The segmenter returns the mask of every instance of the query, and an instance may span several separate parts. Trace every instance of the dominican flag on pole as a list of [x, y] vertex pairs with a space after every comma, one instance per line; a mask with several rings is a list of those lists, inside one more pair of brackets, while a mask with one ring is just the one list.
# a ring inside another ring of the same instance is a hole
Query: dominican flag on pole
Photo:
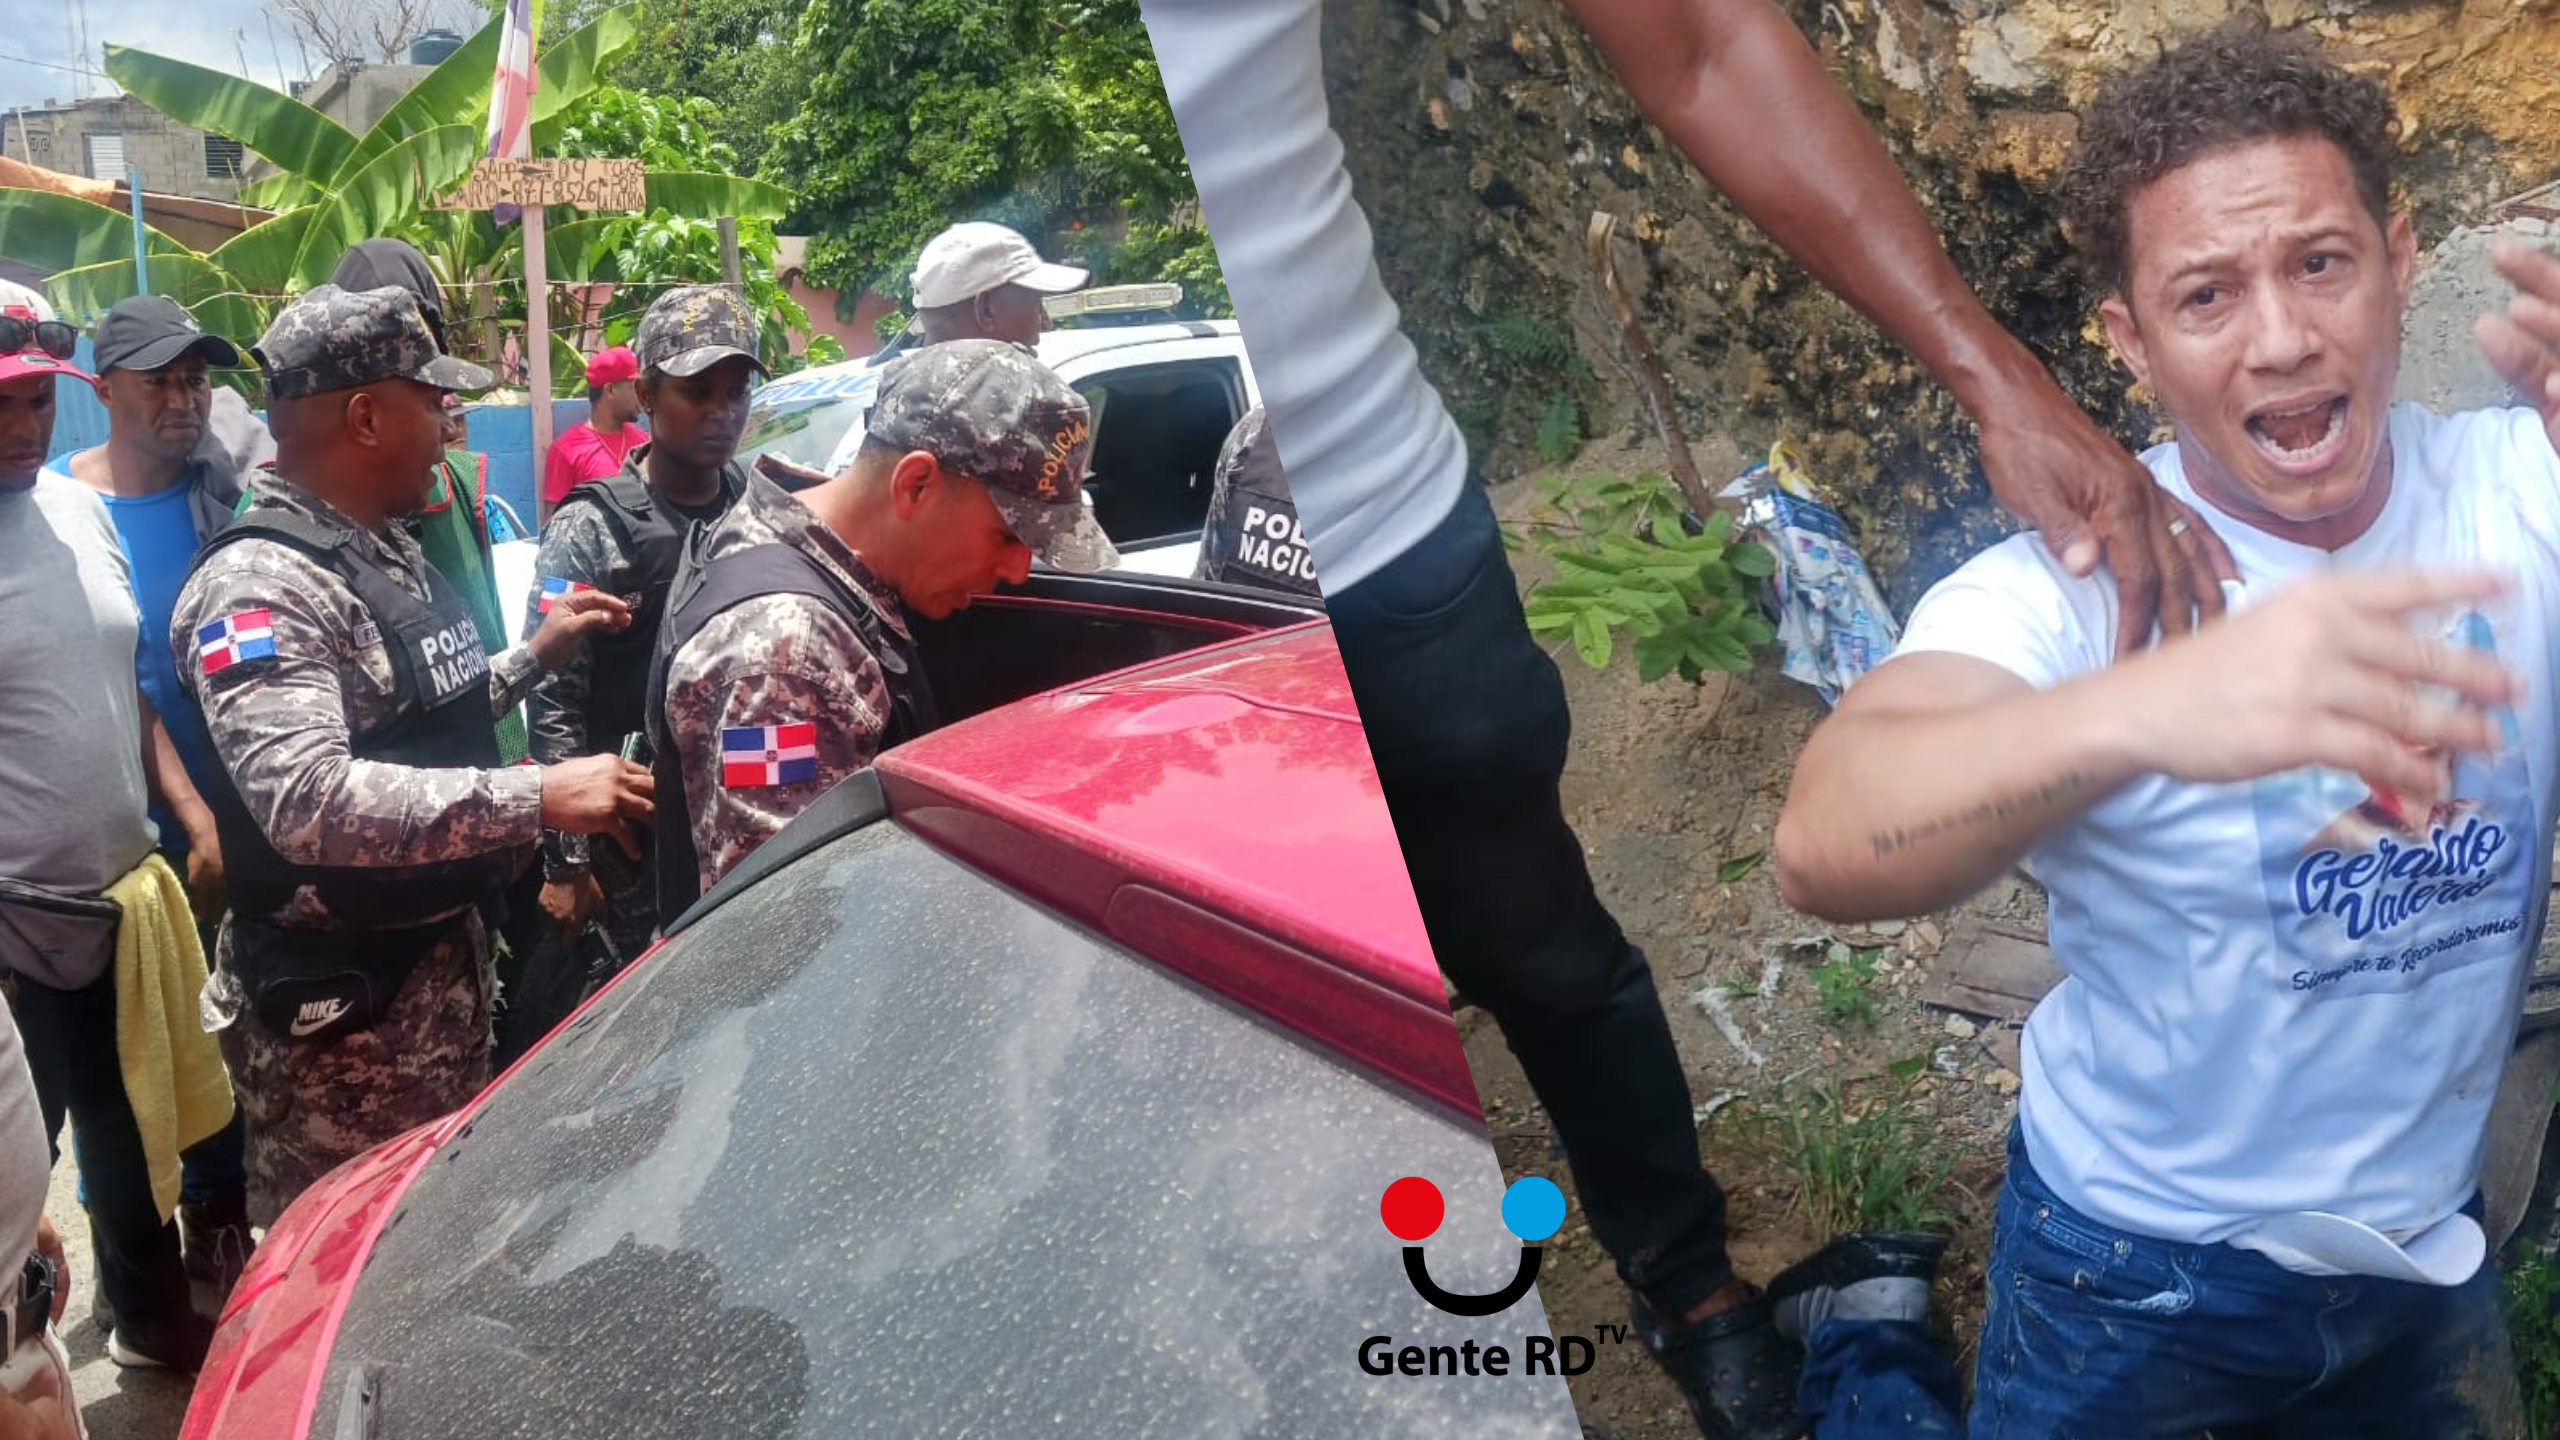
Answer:
[[211, 676], [239, 663], [276, 656], [277, 652], [272, 633], [271, 612], [264, 608], [235, 614], [198, 628], [197, 633], [202, 674]]
[[595, 587], [587, 583], [556, 577], [546, 577], [543, 581], [538, 613], [548, 615], [557, 601], [578, 593], [593, 591]]
[[722, 780], [725, 788], [758, 788], [813, 781], [818, 777], [816, 750], [817, 727], [814, 722], [798, 722], [769, 726], [725, 727], [721, 730]]
[[[493, 158], [527, 158], [530, 154], [530, 114], [536, 84], [529, 0], [507, 0], [489, 114], [487, 155]], [[515, 222], [520, 212], [519, 206], [502, 203], [492, 208], [493, 219], [501, 226]]]

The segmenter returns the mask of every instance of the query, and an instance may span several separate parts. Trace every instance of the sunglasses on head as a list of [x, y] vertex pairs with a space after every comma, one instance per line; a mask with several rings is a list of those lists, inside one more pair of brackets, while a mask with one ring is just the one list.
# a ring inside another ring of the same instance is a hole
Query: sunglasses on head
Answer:
[[64, 322], [30, 320], [10, 315], [0, 315], [0, 354], [14, 354], [33, 348], [39, 349], [59, 360], [68, 361], [74, 357], [77, 340], [77, 330]]

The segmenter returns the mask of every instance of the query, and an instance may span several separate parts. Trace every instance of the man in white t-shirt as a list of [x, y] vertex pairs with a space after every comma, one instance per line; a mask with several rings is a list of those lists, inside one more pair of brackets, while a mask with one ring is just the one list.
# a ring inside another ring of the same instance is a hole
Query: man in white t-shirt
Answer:
[[[1700, 1163], [1692, 1101], [1647, 964], [1599, 900], [1557, 792], [1571, 726], [1555, 666], [1529, 636], [1492, 516], [1455, 424], [1422, 374], [1382, 283], [1328, 117], [1319, 40], [1321, 0], [1141, 0], [1146, 23], [1255, 370], [1438, 961], [1466, 995], [1494, 1015], [1556, 1129], [1591, 1227], [1636, 1295], [1635, 1328], [1715, 1440], [1783, 1440], [1800, 1432], [1793, 1343], [1772, 1329], [1771, 1306], [1731, 1267], [1722, 1194]], [[2221, 609], [2210, 539], [2061, 394], [2033, 355], [1992, 321], [1962, 282], [1903, 179], [1782, 10], [1764, 0], [1567, 0], [1642, 109], [1754, 223], [1921, 360], [1983, 426], [1982, 454], [1993, 487], [2079, 575], [2106, 561], [2125, 589], [2128, 639]], [[1924, 1270], [1935, 1251], [1904, 1246], [1894, 1258]]]
[[[2560, 749], [2560, 262], [2516, 251], [2500, 261], [2527, 297], [2480, 328], [2484, 348], [2538, 408], [2439, 415], [2391, 403], [2415, 250], [2409, 218], [2388, 212], [2395, 129], [2388, 97], [2293, 39], [2237, 24], [2198, 38], [2101, 88], [2062, 180], [2066, 222], [2109, 297], [2100, 310], [2112, 345], [2173, 421], [2175, 439], [2141, 458], [2224, 539], [2240, 571], [2223, 625], [2116, 662], [2116, 598], [2014, 540], [1980, 555], [1921, 600], [1897, 656], [1861, 683], [1808, 744], [1775, 843], [1789, 901], [1833, 920], [1922, 913], [1955, 903], [2021, 861], [2048, 887], [2052, 946], [2067, 975], [2026, 1025], [2020, 1112], [1994, 1234], [1972, 1435], [2511, 1437], [2522, 1428], [2476, 1190], [2486, 1124], [2544, 914]], [[1865, 1434], [1880, 1413], [1952, 1415], [1954, 1376], [1927, 1364], [1913, 1325], [1813, 1323], [1806, 1400], [1822, 1436]]]

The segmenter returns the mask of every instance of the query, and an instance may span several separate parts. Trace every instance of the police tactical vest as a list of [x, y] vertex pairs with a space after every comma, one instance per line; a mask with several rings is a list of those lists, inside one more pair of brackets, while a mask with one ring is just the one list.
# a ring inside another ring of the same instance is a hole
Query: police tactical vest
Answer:
[[[349, 738], [350, 753], [357, 760], [424, 769], [495, 769], [502, 764], [490, 716], [488, 658], [465, 600], [441, 574], [425, 566], [433, 598], [423, 602], [387, 570], [352, 548], [353, 531], [292, 514], [252, 510], [207, 543], [195, 560], [199, 570], [228, 545], [255, 537], [279, 541], [310, 556], [344, 578], [379, 629], [394, 672], [395, 704], [388, 719]], [[413, 926], [479, 901], [513, 877], [517, 857], [511, 848], [436, 862], [377, 866], [298, 866], [285, 860], [247, 809], [229, 773], [227, 757], [216, 756], [215, 780], [204, 796], [217, 821], [233, 908], [243, 917], [265, 917], [288, 908], [300, 886], [313, 886], [339, 930], [387, 930]], [[190, 691], [202, 681], [190, 671]]]
[[670, 924], [701, 896], [700, 867], [683, 780], [682, 761], [670, 741], [664, 708], [670, 659], [714, 617], [747, 600], [777, 593], [812, 596], [848, 622], [882, 666], [892, 708], [879, 748], [883, 750], [934, 729], [940, 721], [914, 645], [890, 627], [869, 596], [802, 549], [777, 541], [733, 552], [705, 564], [698, 554], [711, 527], [698, 527], [688, 543], [671, 590], [671, 613], [660, 633], [648, 680], [646, 709], [653, 775], [658, 797], [654, 825], [659, 915]]
[[[644, 728], [644, 705], [656, 640], [691, 522], [654, 493], [628, 465], [615, 475], [582, 483], [563, 498], [560, 509], [583, 502], [596, 505], [612, 531], [620, 560], [614, 570], [596, 581], [597, 588], [625, 599], [632, 606], [632, 623], [622, 632], [590, 635], [591, 683], [586, 712], [589, 747], [600, 752], [617, 749], [625, 735]], [[744, 483], [733, 467], [724, 467], [721, 477], [721, 507], [734, 502]]]
[[1321, 598], [1321, 588], [1297, 512], [1288, 495], [1238, 480], [1216, 486], [1204, 524], [1197, 578], [1262, 588], [1311, 598]]

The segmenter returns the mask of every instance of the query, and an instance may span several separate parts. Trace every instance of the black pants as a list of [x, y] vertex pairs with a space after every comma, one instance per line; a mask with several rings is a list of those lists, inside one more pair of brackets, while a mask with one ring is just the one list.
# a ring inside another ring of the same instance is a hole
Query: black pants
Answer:
[[[182, 1152], [182, 1203], [207, 1209], [223, 1222], [240, 1213], [245, 1202], [244, 1118], [235, 1106], [230, 1122], [213, 1135]], [[83, 1177], [78, 1194], [84, 1209], [88, 1203], [87, 1178], [93, 1168], [79, 1133], [74, 1133], [74, 1151]], [[196, 927], [209, 965], [221, 926], [217, 923]], [[183, 875], [182, 860], [172, 864]]]
[[113, 967], [97, 981], [77, 991], [56, 990], [20, 976], [11, 980], [13, 1005], [55, 1161], [66, 1113], [76, 1128], [83, 1185], [104, 1297], [120, 1323], [151, 1329], [184, 1323], [192, 1313], [177, 1224], [159, 1214], [137, 1125], [120, 1070]]
[[1616, 1259], [1620, 1274], [1661, 1312], [1678, 1316], [1728, 1280], [1723, 1195], [1701, 1164], [1687, 1085], [1647, 963], [1598, 899], [1557, 791], [1571, 728], [1559, 675], [1529, 633], [1488, 501], [1472, 481], [1457, 507], [1431, 534], [1384, 569], [1326, 600], [1438, 963], [1459, 988], [1493, 1015], [1556, 1128], [1593, 1233]]

